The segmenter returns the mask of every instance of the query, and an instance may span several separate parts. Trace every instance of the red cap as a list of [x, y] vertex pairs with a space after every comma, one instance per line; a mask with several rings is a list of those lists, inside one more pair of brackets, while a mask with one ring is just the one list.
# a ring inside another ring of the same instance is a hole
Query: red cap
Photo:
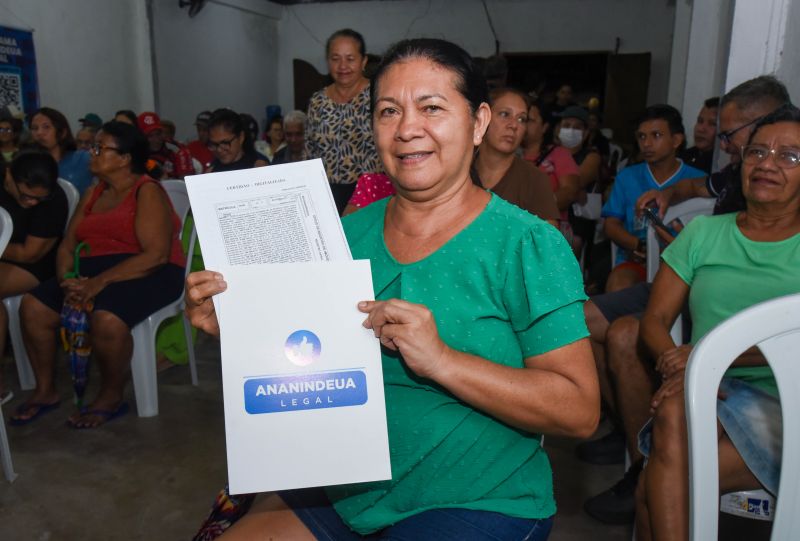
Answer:
[[144, 112], [139, 115], [137, 119], [139, 129], [146, 135], [157, 129], [162, 129], [162, 127], [159, 116], [153, 112]]

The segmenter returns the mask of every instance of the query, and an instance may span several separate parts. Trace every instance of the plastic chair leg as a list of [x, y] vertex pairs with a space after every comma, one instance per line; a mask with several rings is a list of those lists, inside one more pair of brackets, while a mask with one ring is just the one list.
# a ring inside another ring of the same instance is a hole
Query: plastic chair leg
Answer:
[[157, 372], [155, 358], [155, 347], [151, 322], [149, 318], [136, 325], [132, 330], [134, 349], [131, 364], [131, 368], [138, 413], [139, 417], [150, 417], [158, 415], [158, 403]]
[[4, 299], [3, 302], [6, 308], [8, 315], [9, 338], [13, 351], [18, 373], [21, 390], [30, 390], [35, 388], [36, 384], [36, 379], [26, 351], [22, 335], [21, 325], [19, 317], [19, 309], [22, 297], [23, 296], [20, 295]]
[[191, 378], [191, 381], [194, 386], [198, 386], [198, 379], [194, 344], [192, 340], [192, 336], [191, 325], [187, 317], [183, 315], [183, 322], [184, 334], [187, 348]]
[[5, 424], [4, 417], [2, 413], [2, 406], [0, 406], [0, 459], [5, 477], [9, 483], [14, 481], [17, 476], [13, 468], [9, 444]]

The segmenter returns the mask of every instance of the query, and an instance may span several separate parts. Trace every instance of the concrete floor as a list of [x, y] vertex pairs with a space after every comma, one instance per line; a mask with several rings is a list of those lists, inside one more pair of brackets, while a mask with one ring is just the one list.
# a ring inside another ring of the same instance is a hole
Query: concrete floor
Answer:
[[[12, 485], [0, 478], [0, 539], [5, 541], [96, 540], [189, 540], [205, 517], [217, 492], [226, 482], [225, 448], [218, 343], [203, 335], [198, 342], [200, 387], [191, 386], [188, 368], [178, 366], [159, 375], [160, 416], [140, 419], [135, 414], [133, 391], [128, 389], [131, 412], [98, 430], [77, 431], [66, 426], [65, 420], [71, 411], [71, 384], [66, 363], [59, 368], [63, 400], [61, 408], [24, 427], [8, 427], [14, 465], [19, 477]], [[553, 463], [559, 511], [551, 539], [555, 541], [589, 540], [630, 541], [631, 528], [602, 525], [585, 515], [580, 507], [584, 499], [610, 486], [621, 473], [621, 466], [591, 466], [574, 459], [574, 441], [550, 437], [544, 443]], [[4, 408], [6, 417], [25, 395], [17, 387], [16, 373], [9, 359], [4, 360], [4, 377], [17, 396]], [[94, 396], [91, 382], [88, 396]]]

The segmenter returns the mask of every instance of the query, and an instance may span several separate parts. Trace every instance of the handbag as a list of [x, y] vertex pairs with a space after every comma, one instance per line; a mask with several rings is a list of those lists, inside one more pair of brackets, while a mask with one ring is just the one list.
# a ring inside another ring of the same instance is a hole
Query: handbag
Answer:
[[586, 193], [586, 203], [573, 203], [572, 208], [574, 216], [590, 220], [597, 220], [601, 218], [602, 204], [602, 194], [593, 192]]

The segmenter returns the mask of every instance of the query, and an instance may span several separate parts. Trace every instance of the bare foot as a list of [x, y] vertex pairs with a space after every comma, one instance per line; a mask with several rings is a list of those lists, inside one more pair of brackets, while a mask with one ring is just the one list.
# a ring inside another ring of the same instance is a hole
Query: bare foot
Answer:
[[111, 407], [100, 406], [96, 403], [84, 408], [70, 416], [67, 422], [71, 427], [79, 429], [89, 429], [96, 428], [115, 418], [119, 417], [127, 413], [129, 408], [127, 402], [121, 402]]

